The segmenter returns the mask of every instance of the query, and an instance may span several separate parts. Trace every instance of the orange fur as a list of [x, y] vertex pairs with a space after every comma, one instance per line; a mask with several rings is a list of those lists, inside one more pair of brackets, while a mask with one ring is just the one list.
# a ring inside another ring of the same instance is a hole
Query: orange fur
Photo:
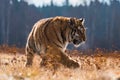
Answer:
[[[73, 31], [73, 37], [77, 34], [74, 34], [74, 31], [75, 33], [74, 29], [77, 29], [77, 33], [79, 33], [76, 35], [79, 35], [78, 38], [83, 41], [85, 41], [85, 30], [82, 24], [82, 20], [81, 22], [79, 19], [67, 17], [53, 17], [55, 18], [51, 18], [43, 19], [37, 22], [33, 27], [33, 28], [28, 37], [26, 45], [26, 49], [27, 61], [26, 66], [32, 65], [32, 61], [34, 56], [34, 53], [36, 53], [40, 55], [44, 55], [42, 57], [43, 60], [41, 64], [45, 66], [46, 65], [48, 65], [49, 61], [51, 64], [55, 64], [52, 66], [54, 66], [59, 63], [65, 65], [67, 67], [74, 67], [74, 68], [79, 66], [79, 64], [78, 63], [74, 61], [69, 59], [69, 57], [64, 54], [64, 49], [65, 51], [66, 47], [67, 44], [72, 42], [73, 40], [71, 36]], [[81, 34], [78, 29], [79, 25], [83, 30], [83, 33]]]

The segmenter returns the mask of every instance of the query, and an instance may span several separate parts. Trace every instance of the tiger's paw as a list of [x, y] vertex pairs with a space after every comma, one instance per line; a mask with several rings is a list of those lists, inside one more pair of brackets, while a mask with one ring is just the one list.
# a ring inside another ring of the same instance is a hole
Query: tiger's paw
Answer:
[[25, 64], [25, 67], [31, 67], [32, 65], [32, 63], [28, 62]]
[[79, 68], [79, 63], [76, 62], [72, 60], [70, 60], [69, 64], [68, 62], [68, 67], [71, 68]]

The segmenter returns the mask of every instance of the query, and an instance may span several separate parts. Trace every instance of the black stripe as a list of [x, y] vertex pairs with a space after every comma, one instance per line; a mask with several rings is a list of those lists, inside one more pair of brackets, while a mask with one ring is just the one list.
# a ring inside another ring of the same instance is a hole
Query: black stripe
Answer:
[[71, 31], [69, 31], [68, 35], [68, 39], [69, 43], [71, 41], [69, 40], [71, 36]]
[[44, 35], [45, 35], [47, 40], [50, 42], [49, 38], [48, 38], [46, 33], [48, 33], [46, 31], [48, 30], [46, 30], [48, 25], [51, 21], [53, 19], [50, 19], [46, 21], [44, 27]]
[[63, 31], [59, 34], [61, 34], [62, 42], [63, 44], [65, 42], [65, 38], [63, 32]]
[[33, 35], [35, 28], [35, 26], [32, 32], [30, 38], [29, 36], [30, 40], [29, 38], [29, 44], [28, 44], [31, 49], [32, 49], [35, 54], [36, 50], [36, 49], [34, 40]]
[[53, 27], [54, 31], [58, 41], [62, 44], [62, 43], [59, 38], [55, 29], [53, 25]]
[[72, 28], [71, 35], [72, 40], [73, 39], [74, 33], [75, 33], [73, 29]]
[[54, 44], [59, 47], [61, 48], [63, 47], [59, 45], [53, 41]]
[[39, 31], [38, 32], [38, 37], [40, 46], [42, 41], [41, 38], [41, 34], [42, 36], [41, 31], [42, 33], [41, 26]]
[[61, 31], [62, 42], [65, 43], [66, 39], [66, 35], [65, 34], [67, 27], [66, 25], [65, 28], [62, 30]]
[[[33, 53], [37, 52], [36, 51], [35, 43], [34, 42], [33, 38], [31, 38], [28, 43], [29, 48], [32, 49]], [[32, 37], [32, 36], [31, 35], [31, 37]]]
[[64, 44], [64, 40], [63, 37], [64, 37], [62, 29], [60, 27], [60, 33], [62, 41], [62, 44]]

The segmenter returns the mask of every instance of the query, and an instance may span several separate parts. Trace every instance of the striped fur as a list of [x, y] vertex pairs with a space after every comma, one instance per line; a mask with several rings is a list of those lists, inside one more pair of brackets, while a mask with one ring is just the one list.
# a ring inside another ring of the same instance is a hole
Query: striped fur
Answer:
[[53, 47], [53, 46], [63, 53], [66, 48], [67, 44], [69, 43], [73, 43], [74, 45], [78, 45], [86, 40], [85, 33], [85, 29], [83, 25], [83, 20], [77, 19], [76, 18], [64, 17], [57, 16], [57, 17], [43, 19], [37, 22], [33, 27], [33, 28], [28, 37], [26, 45], [27, 64], [25, 65], [32, 65], [32, 61], [34, 54], [35, 53], [39, 54], [39, 55], [48, 53], [47, 50], [49, 46]]

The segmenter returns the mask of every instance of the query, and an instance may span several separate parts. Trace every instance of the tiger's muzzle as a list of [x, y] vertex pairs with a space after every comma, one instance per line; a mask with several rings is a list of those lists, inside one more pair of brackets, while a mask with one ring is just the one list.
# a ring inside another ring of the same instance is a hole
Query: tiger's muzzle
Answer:
[[86, 39], [85, 37], [74, 36], [74, 37], [73, 41], [72, 41], [75, 46], [78, 47], [82, 44], [85, 43]]
[[78, 45], [83, 41], [75, 39], [73, 40], [73, 44]]

